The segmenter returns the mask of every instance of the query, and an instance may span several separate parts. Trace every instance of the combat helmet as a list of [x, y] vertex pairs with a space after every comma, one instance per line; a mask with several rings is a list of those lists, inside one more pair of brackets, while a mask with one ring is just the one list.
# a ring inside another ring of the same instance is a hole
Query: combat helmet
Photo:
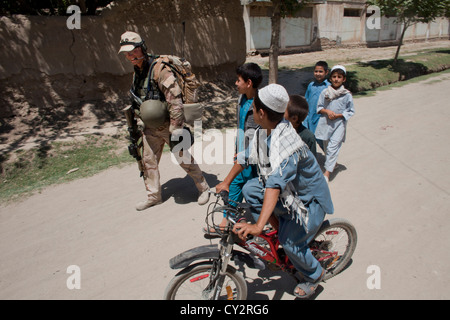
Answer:
[[162, 126], [169, 118], [169, 114], [167, 108], [167, 103], [159, 100], [150, 99], [143, 102], [140, 108], [140, 116], [142, 120], [147, 128], [158, 128]]

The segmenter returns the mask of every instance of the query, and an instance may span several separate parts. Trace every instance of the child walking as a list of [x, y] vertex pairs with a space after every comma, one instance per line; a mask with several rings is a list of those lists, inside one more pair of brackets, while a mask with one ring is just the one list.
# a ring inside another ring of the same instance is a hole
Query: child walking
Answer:
[[324, 150], [326, 155], [324, 176], [328, 182], [330, 175], [333, 172], [336, 165], [339, 152], [346, 137], [346, 128], [348, 120], [353, 116], [355, 112], [352, 95], [343, 85], [346, 80], [346, 68], [340, 65], [337, 65], [332, 68], [330, 75], [331, 86], [322, 92], [319, 98], [317, 108], [317, 112], [320, 116], [316, 131], [316, 138], [324, 141]]
[[315, 134], [316, 129], [320, 116], [317, 112], [317, 106], [320, 95], [329, 85], [330, 87], [330, 82], [326, 78], [329, 71], [328, 63], [324, 61], [320, 61], [316, 63], [314, 70], [314, 76], [315, 80], [308, 85], [305, 95], [305, 99], [307, 100], [309, 107], [309, 111], [308, 115], [304, 121], [303, 125], [307, 128], [314, 134]]

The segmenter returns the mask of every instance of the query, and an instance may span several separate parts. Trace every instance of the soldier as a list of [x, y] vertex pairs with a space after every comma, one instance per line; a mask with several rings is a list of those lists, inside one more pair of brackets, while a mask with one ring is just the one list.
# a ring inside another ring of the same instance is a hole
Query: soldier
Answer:
[[[124, 53], [127, 60], [134, 65], [134, 77], [131, 92], [143, 104], [133, 103], [136, 113], [144, 123], [145, 127], [143, 133], [143, 176], [148, 198], [144, 201], [137, 204], [136, 210], [141, 211], [162, 202], [161, 194], [160, 175], [158, 167], [165, 142], [173, 147], [171, 135], [183, 128], [185, 119], [181, 91], [174, 75], [168, 67], [160, 69], [161, 65], [157, 56], [147, 54], [147, 48], [139, 34], [132, 32], [125, 32], [121, 37], [119, 53]], [[188, 175], [192, 177], [199, 192], [198, 205], [205, 205], [209, 200], [209, 187], [199, 167], [191, 155], [191, 162], [178, 162]], [[156, 79], [153, 79], [153, 63], [161, 71]]]

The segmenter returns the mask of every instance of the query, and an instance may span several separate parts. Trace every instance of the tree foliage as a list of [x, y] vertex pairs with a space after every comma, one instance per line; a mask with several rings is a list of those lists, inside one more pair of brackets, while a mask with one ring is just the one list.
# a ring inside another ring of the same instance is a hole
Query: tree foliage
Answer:
[[381, 0], [368, 0], [367, 4], [378, 6], [383, 15], [396, 17], [396, 22], [403, 25], [403, 28], [396, 54], [394, 60], [395, 65], [397, 62], [401, 46], [407, 29], [418, 22], [427, 23], [434, 21], [437, 17], [446, 16], [450, 13], [450, 0]]
[[67, 8], [71, 5], [77, 5], [80, 7], [82, 14], [95, 15], [97, 8], [107, 6], [113, 0], [13, 0], [15, 1], [7, 0], [0, 0], [0, 14], [3, 15], [17, 14], [34, 15], [66, 15]]

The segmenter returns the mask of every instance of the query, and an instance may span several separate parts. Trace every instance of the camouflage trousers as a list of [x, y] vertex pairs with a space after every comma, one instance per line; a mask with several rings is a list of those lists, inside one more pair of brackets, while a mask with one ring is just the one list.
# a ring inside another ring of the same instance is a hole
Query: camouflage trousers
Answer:
[[[149, 201], [161, 201], [161, 190], [159, 164], [165, 143], [169, 144], [170, 138], [169, 125], [167, 125], [157, 129], [147, 128], [144, 131], [143, 147], [144, 177], [144, 181]], [[187, 161], [179, 163], [180, 167], [191, 177], [200, 193], [209, 189], [209, 186], [206, 181], [200, 168], [194, 159], [192, 155], [190, 155], [190, 161]]]

